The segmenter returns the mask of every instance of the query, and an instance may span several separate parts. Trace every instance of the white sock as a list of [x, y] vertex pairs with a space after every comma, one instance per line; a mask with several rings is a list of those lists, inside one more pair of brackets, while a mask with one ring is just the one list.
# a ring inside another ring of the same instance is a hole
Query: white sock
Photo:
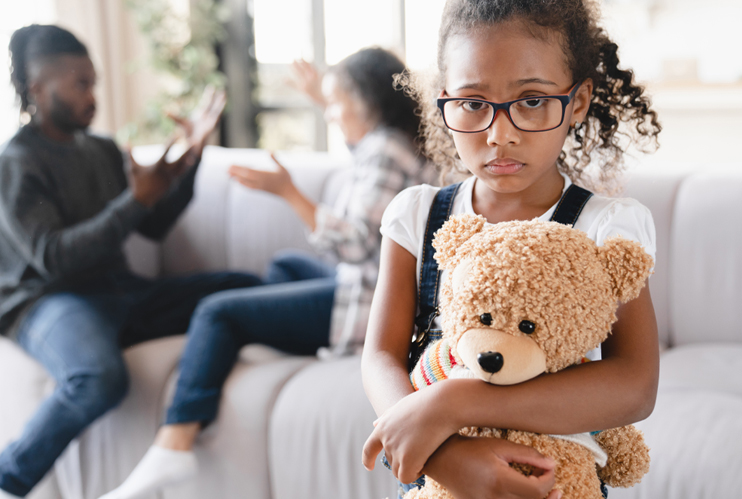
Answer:
[[153, 445], [149, 449], [145, 455], [122, 485], [101, 497], [100, 499], [134, 499], [172, 484], [180, 482], [194, 476], [197, 471], [197, 462], [193, 451], [176, 451]]

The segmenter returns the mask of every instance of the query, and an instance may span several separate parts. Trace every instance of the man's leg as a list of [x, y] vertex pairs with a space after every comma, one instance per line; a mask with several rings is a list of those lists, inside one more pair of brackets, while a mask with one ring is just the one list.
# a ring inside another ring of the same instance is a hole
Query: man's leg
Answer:
[[41, 480], [72, 439], [97, 418], [119, 403], [125, 395], [128, 387], [128, 377], [117, 341], [118, 331], [116, 301], [99, 297], [94, 298], [68, 293], [62, 293], [41, 298], [21, 323], [18, 333], [18, 342], [25, 351], [42, 364], [57, 383], [54, 393], [45, 400], [25, 427], [20, 438], [9, 445], [0, 455], [0, 489], [23, 497]]
[[279, 252], [268, 266], [264, 280], [266, 284], [273, 284], [313, 279], [335, 277], [336, 273], [335, 266], [328, 263], [322, 260], [316, 256], [304, 251], [290, 249]]
[[133, 278], [130, 283], [123, 283], [122, 287], [131, 303], [131, 311], [122, 332], [121, 343], [124, 348], [150, 340], [170, 336], [184, 334], [188, 329], [193, 312], [200, 301], [207, 296], [222, 291], [257, 286], [263, 284], [261, 279], [249, 273], [231, 272], [212, 272], [150, 280]]

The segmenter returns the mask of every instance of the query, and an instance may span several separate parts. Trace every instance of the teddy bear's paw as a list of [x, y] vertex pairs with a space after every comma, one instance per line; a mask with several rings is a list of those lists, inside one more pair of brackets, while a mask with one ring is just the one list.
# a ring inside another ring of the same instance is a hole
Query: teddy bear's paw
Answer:
[[[543, 455], [552, 458], [556, 462], [555, 479], [555, 487], [563, 492], [562, 499], [604, 499], [600, 490], [600, 481], [596, 472], [595, 458], [587, 448], [579, 444], [547, 435], [518, 431], [508, 431], [507, 440], [516, 443], [532, 447]], [[515, 465], [515, 469], [528, 476], [533, 472], [531, 467], [524, 465]]]
[[612, 487], [630, 487], [638, 483], [649, 470], [650, 461], [649, 450], [644, 440], [642, 433], [632, 425], [606, 430], [601, 432], [595, 437], [597, 442], [606, 452], [608, 456], [608, 461], [605, 467], [599, 469], [599, 476], [607, 484]]

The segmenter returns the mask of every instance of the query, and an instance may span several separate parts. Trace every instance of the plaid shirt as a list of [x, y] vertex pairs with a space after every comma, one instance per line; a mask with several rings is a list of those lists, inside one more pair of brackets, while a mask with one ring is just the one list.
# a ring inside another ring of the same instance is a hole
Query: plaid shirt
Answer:
[[382, 216], [387, 206], [398, 193], [406, 188], [432, 179], [432, 173], [409, 139], [400, 132], [386, 128], [378, 128], [365, 136], [352, 150], [354, 165], [352, 178], [342, 189], [334, 206], [318, 205], [316, 212], [316, 229], [309, 235], [309, 242], [321, 253], [333, 253], [339, 261], [337, 281], [330, 333], [330, 342], [333, 353], [340, 354], [356, 351], [362, 346], [369, 316], [370, 306], [378, 274], [381, 238], [380, 229]]

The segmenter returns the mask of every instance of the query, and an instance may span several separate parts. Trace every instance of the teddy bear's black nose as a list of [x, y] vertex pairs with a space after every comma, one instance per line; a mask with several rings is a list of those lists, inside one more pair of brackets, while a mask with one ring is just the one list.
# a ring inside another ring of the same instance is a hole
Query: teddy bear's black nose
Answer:
[[478, 354], [478, 362], [482, 369], [486, 372], [493, 374], [499, 372], [502, 368], [504, 364], [504, 359], [502, 355], [498, 352], [486, 352]]

